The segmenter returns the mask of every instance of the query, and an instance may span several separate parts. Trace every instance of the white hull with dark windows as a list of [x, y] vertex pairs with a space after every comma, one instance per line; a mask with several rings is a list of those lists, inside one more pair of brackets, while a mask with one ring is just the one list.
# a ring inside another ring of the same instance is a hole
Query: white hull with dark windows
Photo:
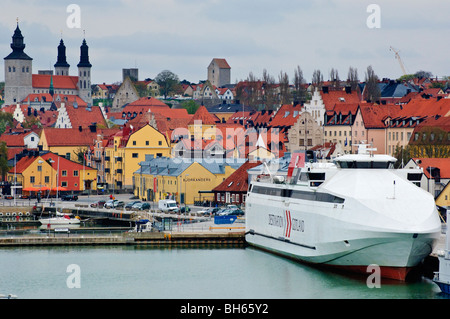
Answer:
[[411, 269], [419, 264], [432, 250], [435, 240], [440, 236], [441, 224], [433, 197], [418, 186], [422, 173], [421, 169], [393, 169], [395, 158], [385, 155], [372, 155], [366, 145], [360, 145], [359, 154], [348, 154], [336, 158], [333, 163], [317, 163], [310, 152], [301, 152], [293, 154], [287, 176], [260, 176], [250, 184], [246, 203], [246, 241], [251, 245], [304, 262], [331, 266], [366, 273], [369, 265], [379, 265], [383, 277], [404, 280]]

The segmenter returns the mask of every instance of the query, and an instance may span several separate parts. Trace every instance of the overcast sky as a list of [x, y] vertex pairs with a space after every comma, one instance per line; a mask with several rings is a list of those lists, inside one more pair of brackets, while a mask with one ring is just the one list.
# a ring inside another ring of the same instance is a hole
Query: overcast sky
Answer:
[[[85, 30], [92, 66], [92, 83], [109, 83], [121, 81], [122, 68], [138, 67], [140, 79], [153, 78], [161, 71], [167, 69], [177, 74], [179, 78], [195, 82], [207, 79], [207, 67], [213, 58], [225, 58], [231, 66], [231, 82], [246, 79], [250, 71], [260, 78], [264, 69], [277, 78], [280, 71], [287, 72], [292, 81], [296, 66], [302, 67], [306, 80], [310, 82], [314, 69], [320, 69], [327, 81], [331, 68], [337, 69], [341, 79], [346, 79], [349, 66], [357, 67], [360, 80], [364, 80], [365, 69], [371, 64], [378, 77], [398, 78], [403, 73], [390, 47], [398, 49], [408, 73], [424, 70], [440, 77], [450, 75], [450, 41], [447, 34], [450, 29], [450, 1], [409, 1], [321, 0], [317, 1], [285, 0], [107, 0], [54, 1], [48, 0], [2, 0], [0, 27], [0, 49], [4, 57], [10, 53], [11, 37], [16, 26], [17, 16], [26, 44], [25, 52], [33, 58], [33, 74], [43, 69], [52, 69], [56, 61], [57, 47], [62, 34], [66, 46], [71, 75], [77, 75], [76, 66], [79, 61], [79, 50]], [[67, 6], [73, 3], [80, 7], [81, 28], [68, 28]], [[379, 28], [369, 28], [366, 21], [374, 12], [366, 12], [369, 4], [377, 4], [380, 9]], [[0, 72], [0, 81], [4, 80], [3, 65]]]

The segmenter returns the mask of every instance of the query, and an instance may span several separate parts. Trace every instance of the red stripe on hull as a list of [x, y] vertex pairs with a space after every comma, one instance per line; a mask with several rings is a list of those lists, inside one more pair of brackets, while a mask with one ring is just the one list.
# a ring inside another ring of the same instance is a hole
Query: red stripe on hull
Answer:
[[[383, 278], [397, 280], [401, 281], [405, 281], [408, 274], [412, 268], [410, 267], [396, 267], [380, 266], [381, 277]], [[364, 274], [368, 276], [374, 273], [372, 272], [374, 271], [368, 270], [368, 266], [348, 266], [326, 265], [334, 268], [346, 271], [351, 271], [351, 272]]]

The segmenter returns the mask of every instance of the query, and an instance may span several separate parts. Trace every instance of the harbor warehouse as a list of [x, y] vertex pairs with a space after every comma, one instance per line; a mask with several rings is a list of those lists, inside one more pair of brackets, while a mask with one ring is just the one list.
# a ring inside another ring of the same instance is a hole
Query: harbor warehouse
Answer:
[[176, 200], [178, 203], [192, 205], [195, 201], [212, 200], [213, 198], [212, 190], [221, 183], [240, 167], [244, 163], [244, 159], [186, 159], [162, 157], [155, 157], [152, 155], [145, 155], [145, 161], [139, 163], [140, 167], [134, 174], [133, 178], [134, 182], [134, 194], [142, 200], [154, 201], [156, 202], [161, 199], [170, 198]]

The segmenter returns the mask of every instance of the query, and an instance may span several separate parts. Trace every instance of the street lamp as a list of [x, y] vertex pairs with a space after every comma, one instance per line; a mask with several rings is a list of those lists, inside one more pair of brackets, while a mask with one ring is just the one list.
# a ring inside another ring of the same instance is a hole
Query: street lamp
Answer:
[[185, 215], [187, 212], [187, 206], [186, 202], [187, 196], [187, 178], [189, 175], [190, 174], [186, 174], [185, 177], [185, 194], [184, 198], [185, 210]]
[[39, 159], [38, 164], [41, 164], [40, 169], [40, 181], [39, 185], [40, 189], [39, 191], [38, 202], [40, 202], [40, 200], [42, 197], [42, 172], [43, 168], [42, 166], [43, 162], [44, 161], [40, 160]]
[[[50, 180], [51, 178], [50, 187], [50, 191], [48, 192], [51, 192], [52, 188], [53, 175], [51, 170], [50, 172]], [[55, 164], [55, 161], [51, 159], [49, 159], [49, 162], [51, 166], [54, 162]], [[50, 197], [51, 199], [51, 206], [52, 204], [52, 197]]]

